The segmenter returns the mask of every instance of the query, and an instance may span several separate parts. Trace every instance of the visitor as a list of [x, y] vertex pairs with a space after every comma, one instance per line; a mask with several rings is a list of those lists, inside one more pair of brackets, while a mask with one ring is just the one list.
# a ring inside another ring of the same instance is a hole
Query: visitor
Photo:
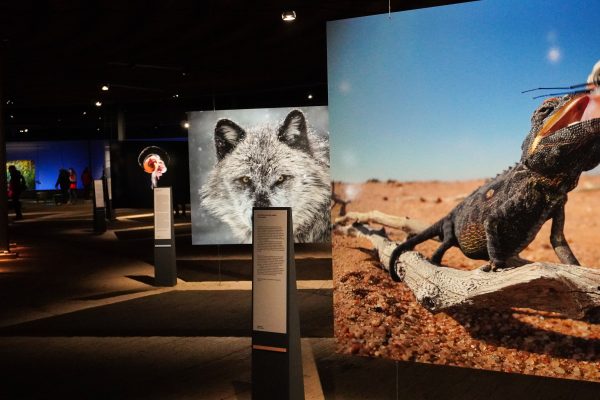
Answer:
[[93, 181], [91, 173], [88, 166], [83, 171], [81, 177], [82, 184], [84, 188], [84, 197], [86, 200], [90, 198], [91, 189]]
[[77, 199], [77, 176], [75, 171], [72, 167], [68, 169], [69, 175], [69, 199], [68, 203], [71, 204], [75, 204], [75, 203]]
[[[69, 188], [70, 184], [69, 173], [65, 168], [59, 169], [59, 174], [57, 180], [55, 184], [55, 188], [60, 188], [61, 194], [60, 199], [61, 204], [67, 203], [69, 194]], [[58, 200], [57, 203], [58, 205]]]
[[25, 180], [22, 174], [17, 169], [14, 165], [10, 165], [8, 168], [10, 176], [8, 187], [8, 197], [11, 201], [12, 205], [16, 215], [15, 219], [19, 220], [23, 219], [21, 206], [20, 197], [23, 191], [26, 190], [26, 185]]

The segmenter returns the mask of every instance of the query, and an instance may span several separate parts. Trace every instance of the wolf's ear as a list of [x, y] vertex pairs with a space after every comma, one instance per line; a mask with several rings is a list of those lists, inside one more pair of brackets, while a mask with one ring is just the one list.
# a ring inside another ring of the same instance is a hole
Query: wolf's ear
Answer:
[[238, 144], [241, 141], [245, 138], [246, 134], [244, 130], [232, 121], [227, 119], [220, 119], [216, 124], [214, 136], [217, 156], [219, 161], [232, 151]]
[[279, 129], [278, 136], [279, 140], [291, 147], [297, 149], [310, 153], [311, 151], [308, 136], [306, 120], [304, 114], [298, 110], [292, 110], [287, 116]]

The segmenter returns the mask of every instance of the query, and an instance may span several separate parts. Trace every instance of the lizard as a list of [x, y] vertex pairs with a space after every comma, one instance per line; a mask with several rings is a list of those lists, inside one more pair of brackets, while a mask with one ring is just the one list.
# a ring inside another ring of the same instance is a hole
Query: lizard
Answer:
[[440, 265], [445, 252], [456, 245], [466, 257], [489, 261], [481, 268], [485, 271], [507, 268], [507, 261], [516, 256], [532, 242], [545, 222], [552, 219], [550, 242], [561, 263], [580, 265], [564, 236], [565, 208], [569, 192], [575, 188], [582, 172], [592, 169], [600, 163], [600, 93], [594, 92], [588, 94], [568, 95], [547, 99], [535, 110], [531, 118], [531, 129], [521, 146], [522, 152], [519, 162], [486, 182], [468, 196], [444, 217], [420, 233], [399, 244], [392, 253], [388, 267], [393, 280], [400, 281], [395, 266], [400, 254], [413, 249], [418, 244], [438, 236], [442, 243], [430, 258], [432, 263]]

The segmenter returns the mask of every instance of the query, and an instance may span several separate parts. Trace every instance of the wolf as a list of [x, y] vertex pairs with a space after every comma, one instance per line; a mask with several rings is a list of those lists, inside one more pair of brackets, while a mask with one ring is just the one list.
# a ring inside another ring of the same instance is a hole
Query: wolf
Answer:
[[299, 110], [292, 110], [278, 126], [271, 124], [244, 129], [230, 119], [220, 119], [213, 130], [217, 161], [199, 192], [201, 206], [211, 215], [228, 224], [235, 237], [242, 243], [252, 243], [252, 207], [292, 207], [293, 228], [295, 243], [330, 242], [330, 198], [331, 190], [329, 174], [329, 147], [327, 138], [316, 135], [308, 126], [305, 115]]

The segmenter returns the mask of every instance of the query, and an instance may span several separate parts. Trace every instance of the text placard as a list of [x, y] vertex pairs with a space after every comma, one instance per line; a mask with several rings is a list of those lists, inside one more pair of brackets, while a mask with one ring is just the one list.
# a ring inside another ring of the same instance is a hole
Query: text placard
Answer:
[[105, 206], [104, 198], [103, 181], [101, 180], [94, 180], [95, 207], [100, 208], [106, 207]]
[[154, 188], [154, 225], [155, 239], [171, 239], [172, 235], [171, 218], [172, 218], [171, 203], [171, 187], [167, 187], [163, 188]]
[[253, 330], [286, 334], [287, 330], [287, 317], [286, 313], [287, 301], [287, 245], [288, 241], [287, 232], [287, 210], [254, 210], [253, 243]]

